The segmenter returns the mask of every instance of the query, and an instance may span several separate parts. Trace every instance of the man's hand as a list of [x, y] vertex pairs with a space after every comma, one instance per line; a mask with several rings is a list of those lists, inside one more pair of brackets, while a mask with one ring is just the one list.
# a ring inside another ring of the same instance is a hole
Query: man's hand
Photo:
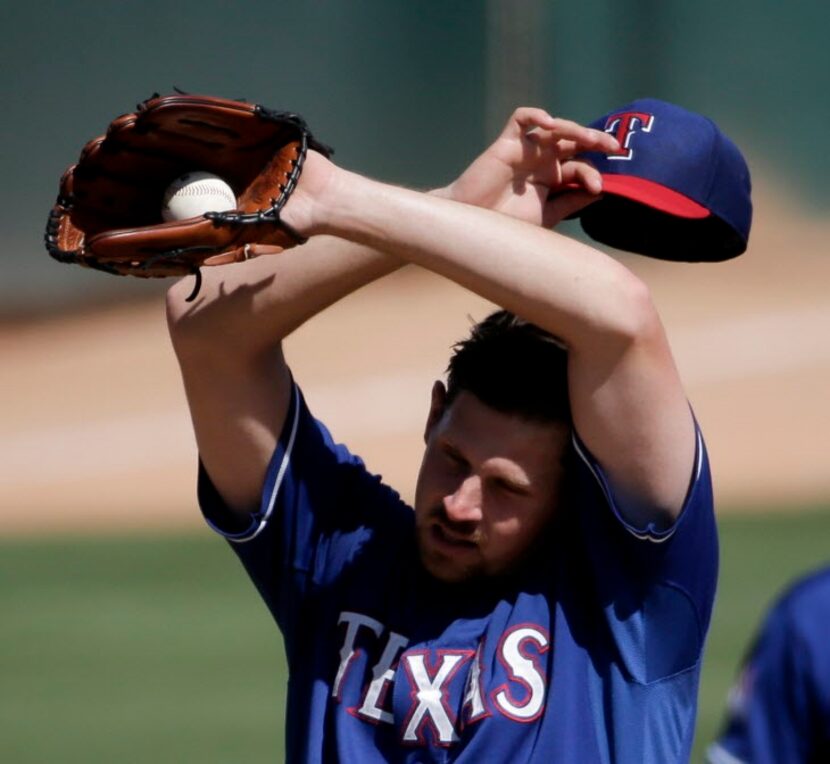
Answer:
[[[598, 198], [602, 188], [600, 175], [590, 164], [574, 157], [583, 151], [612, 151], [620, 149], [616, 139], [604, 132], [584, 127], [574, 122], [553, 117], [543, 110], [523, 106], [514, 112], [501, 134], [453, 183], [435, 193], [446, 198], [498, 211], [524, 221], [551, 227]], [[575, 190], [565, 190], [575, 186]]]

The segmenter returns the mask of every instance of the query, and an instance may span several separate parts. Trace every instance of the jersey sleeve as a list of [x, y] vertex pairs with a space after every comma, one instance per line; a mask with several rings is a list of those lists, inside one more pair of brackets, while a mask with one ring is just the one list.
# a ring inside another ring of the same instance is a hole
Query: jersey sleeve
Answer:
[[598, 598], [601, 612], [619, 656], [629, 676], [637, 683], [651, 683], [698, 666], [712, 611], [717, 576], [718, 554], [711, 479], [705, 445], [700, 431], [696, 426], [696, 449], [694, 466], [683, 507], [678, 517], [670, 527], [638, 526], [626, 519], [622, 502], [601, 466], [575, 434], [574, 441], [576, 456], [574, 501], [582, 543], [576, 546], [587, 559], [591, 596]]
[[344, 446], [335, 443], [327, 429], [310, 414], [299, 388], [295, 384], [284, 428], [268, 467], [259, 507], [241, 522], [231, 514], [213, 485], [204, 467], [200, 465], [198, 491], [200, 506], [209, 526], [228, 540], [280, 626], [288, 642], [301, 620], [305, 603], [317, 592], [333, 587], [341, 573], [360, 556], [366, 547], [382, 537], [384, 546], [391, 550], [411, 536], [413, 512], [379, 477], [368, 472], [362, 461]]
[[745, 660], [737, 680], [730, 693], [727, 716], [719, 739], [709, 747], [708, 760], [711, 764], [742, 762], [754, 764], [775, 764], [782, 762], [801, 764], [830, 760], [830, 660], [826, 646], [830, 613], [830, 568], [819, 576], [802, 581], [781, 597], [768, 614]]

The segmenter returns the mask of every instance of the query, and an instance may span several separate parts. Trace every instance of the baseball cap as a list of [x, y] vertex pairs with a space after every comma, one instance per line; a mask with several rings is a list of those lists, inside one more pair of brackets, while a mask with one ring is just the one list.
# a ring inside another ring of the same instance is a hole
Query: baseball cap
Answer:
[[589, 126], [616, 135], [622, 149], [612, 155], [589, 151], [583, 154], [602, 174], [604, 196], [578, 214], [583, 229], [593, 239], [617, 248], [668, 260], [699, 261], [719, 261], [738, 256], [746, 250], [752, 219], [751, 184], [748, 166], [739, 149], [710, 119], [673, 104], [651, 98], [636, 100], [593, 121]]

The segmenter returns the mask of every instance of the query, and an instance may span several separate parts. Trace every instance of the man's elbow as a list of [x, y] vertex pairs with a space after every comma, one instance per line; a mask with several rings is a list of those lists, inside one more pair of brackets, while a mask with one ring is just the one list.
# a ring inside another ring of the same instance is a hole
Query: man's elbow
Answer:
[[632, 274], [626, 283], [624, 298], [627, 308], [624, 325], [627, 336], [633, 341], [654, 337], [655, 331], [662, 334], [663, 330], [661, 320], [651, 292], [647, 285], [638, 277]]
[[167, 291], [165, 305], [168, 330], [175, 352], [180, 358], [191, 349], [197, 348], [201, 345], [207, 345], [209, 331], [205, 321], [204, 308], [198, 301], [189, 302], [188, 300], [193, 290], [193, 278], [186, 277], [173, 284]]
[[660, 336], [663, 332], [661, 321], [650, 290], [640, 278], [626, 269], [621, 267], [617, 274], [607, 297], [607, 310], [603, 311], [602, 316], [593, 329], [608, 337], [613, 337], [619, 345], [631, 345]]

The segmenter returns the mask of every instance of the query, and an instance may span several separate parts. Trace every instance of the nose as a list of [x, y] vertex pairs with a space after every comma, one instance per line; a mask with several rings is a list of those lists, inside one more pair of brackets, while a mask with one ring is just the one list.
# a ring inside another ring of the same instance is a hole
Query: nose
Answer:
[[481, 480], [473, 475], [463, 481], [453, 493], [444, 497], [444, 506], [448, 519], [453, 522], [479, 522], [482, 517], [481, 505], [482, 501]]

